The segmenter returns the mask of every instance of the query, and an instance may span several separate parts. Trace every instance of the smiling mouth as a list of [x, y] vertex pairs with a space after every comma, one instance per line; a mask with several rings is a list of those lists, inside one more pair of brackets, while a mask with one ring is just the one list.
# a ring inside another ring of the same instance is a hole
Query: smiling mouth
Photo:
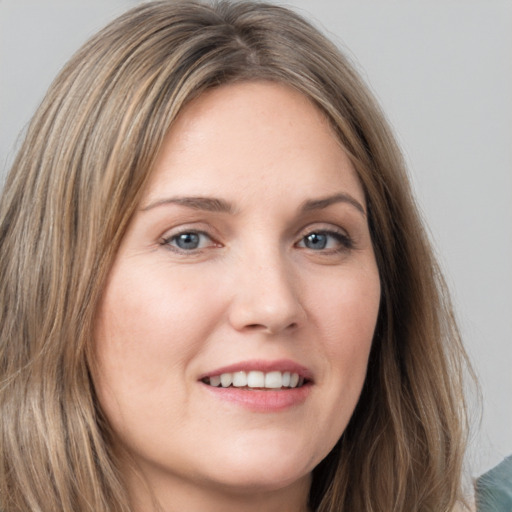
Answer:
[[248, 390], [266, 390], [293, 389], [302, 387], [310, 381], [294, 372], [288, 372], [272, 371], [268, 372], [256, 371], [238, 371], [236, 372], [228, 372], [213, 376], [203, 378], [202, 382], [213, 387], [229, 388], [230, 387], [247, 389]]

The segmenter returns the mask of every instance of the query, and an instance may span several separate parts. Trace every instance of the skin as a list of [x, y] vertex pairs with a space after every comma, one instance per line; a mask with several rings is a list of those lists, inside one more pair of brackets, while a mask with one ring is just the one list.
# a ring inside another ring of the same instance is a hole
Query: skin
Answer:
[[[136, 510], [158, 510], [195, 512], [240, 511], [306, 511], [311, 472], [333, 447], [347, 425], [362, 389], [380, 300], [380, 282], [368, 228], [364, 194], [353, 167], [322, 113], [300, 94], [281, 84], [252, 82], [225, 86], [206, 92], [185, 107], [167, 135], [144, 198], [124, 238], [109, 277], [96, 321], [94, 380], [101, 406], [113, 429], [126, 462], [123, 469]], [[310, 372], [307, 398], [282, 410], [256, 411], [214, 393], [200, 378], [227, 365], [250, 360], [274, 361], [283, 359], [302, 365]], [[186, 197], [215, 198], [230, 206], [217, 211], [219, 203], [175, 200]], [[199, 233], [199, 246], [180, 246], [187, 233]], [[316, 200], [335, 197], [320, 204]]]

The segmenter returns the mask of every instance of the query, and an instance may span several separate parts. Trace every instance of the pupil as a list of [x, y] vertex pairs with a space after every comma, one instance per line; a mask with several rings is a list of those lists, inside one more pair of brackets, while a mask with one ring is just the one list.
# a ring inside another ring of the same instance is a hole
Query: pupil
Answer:
[[196, 249], [199, 244], [199, 235], [195, 233], [186, 233], [178, 236], [176, 242], [178, 246], [182, 249]]
[[324, 234], [312, 233], [306, 237], [306, 246], [313, 249], [323, 249], [326, 247], [327, 243], [327, 236]]

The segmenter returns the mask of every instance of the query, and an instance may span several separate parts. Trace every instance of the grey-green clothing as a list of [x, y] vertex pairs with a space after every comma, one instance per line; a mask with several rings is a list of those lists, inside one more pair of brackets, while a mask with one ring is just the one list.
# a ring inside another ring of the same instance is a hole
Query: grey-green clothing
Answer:
[[476, 492], [477, 512], [512, 512], [512, 456], [509, 456], [497, 466], [477, 479], [475, 488]]

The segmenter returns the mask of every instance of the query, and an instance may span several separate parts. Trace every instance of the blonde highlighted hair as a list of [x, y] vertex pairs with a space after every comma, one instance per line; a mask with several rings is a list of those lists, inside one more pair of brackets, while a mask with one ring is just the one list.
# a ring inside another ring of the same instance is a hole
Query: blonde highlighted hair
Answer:
[[369, 512], [448, 511], [460, 498], [460, 482], [466, 427], [462, 374], [467, 363], [445, 287], [413, 200], [399, 149], [376, 103], [346, 58], [308, 22], [285, 8], [257, 2], [217, 3], [155, 1], [139, 6], [114, 21], [83, 46], [59, 74], [34, 117], [6, 183], [0, 205], [0, 509], [4, 512], [127, 512], [131, 510], [112, 444], [112, 434], [98, 404], [89, 372], [91, 337], [96, 309], [119, 243], [147, 182], [164, 136], [183, 106], [206, 89], [244, 80], [266, 80], [284, 83], [304, 94], [326, 114], [350, 157], [365, 190], [370, 228], [381, 280], [382, 300], [364, 388], [350, 423], [335, 447], [314, 471], [310, 497], [310, 509], [320, 512], [348, 511]]

